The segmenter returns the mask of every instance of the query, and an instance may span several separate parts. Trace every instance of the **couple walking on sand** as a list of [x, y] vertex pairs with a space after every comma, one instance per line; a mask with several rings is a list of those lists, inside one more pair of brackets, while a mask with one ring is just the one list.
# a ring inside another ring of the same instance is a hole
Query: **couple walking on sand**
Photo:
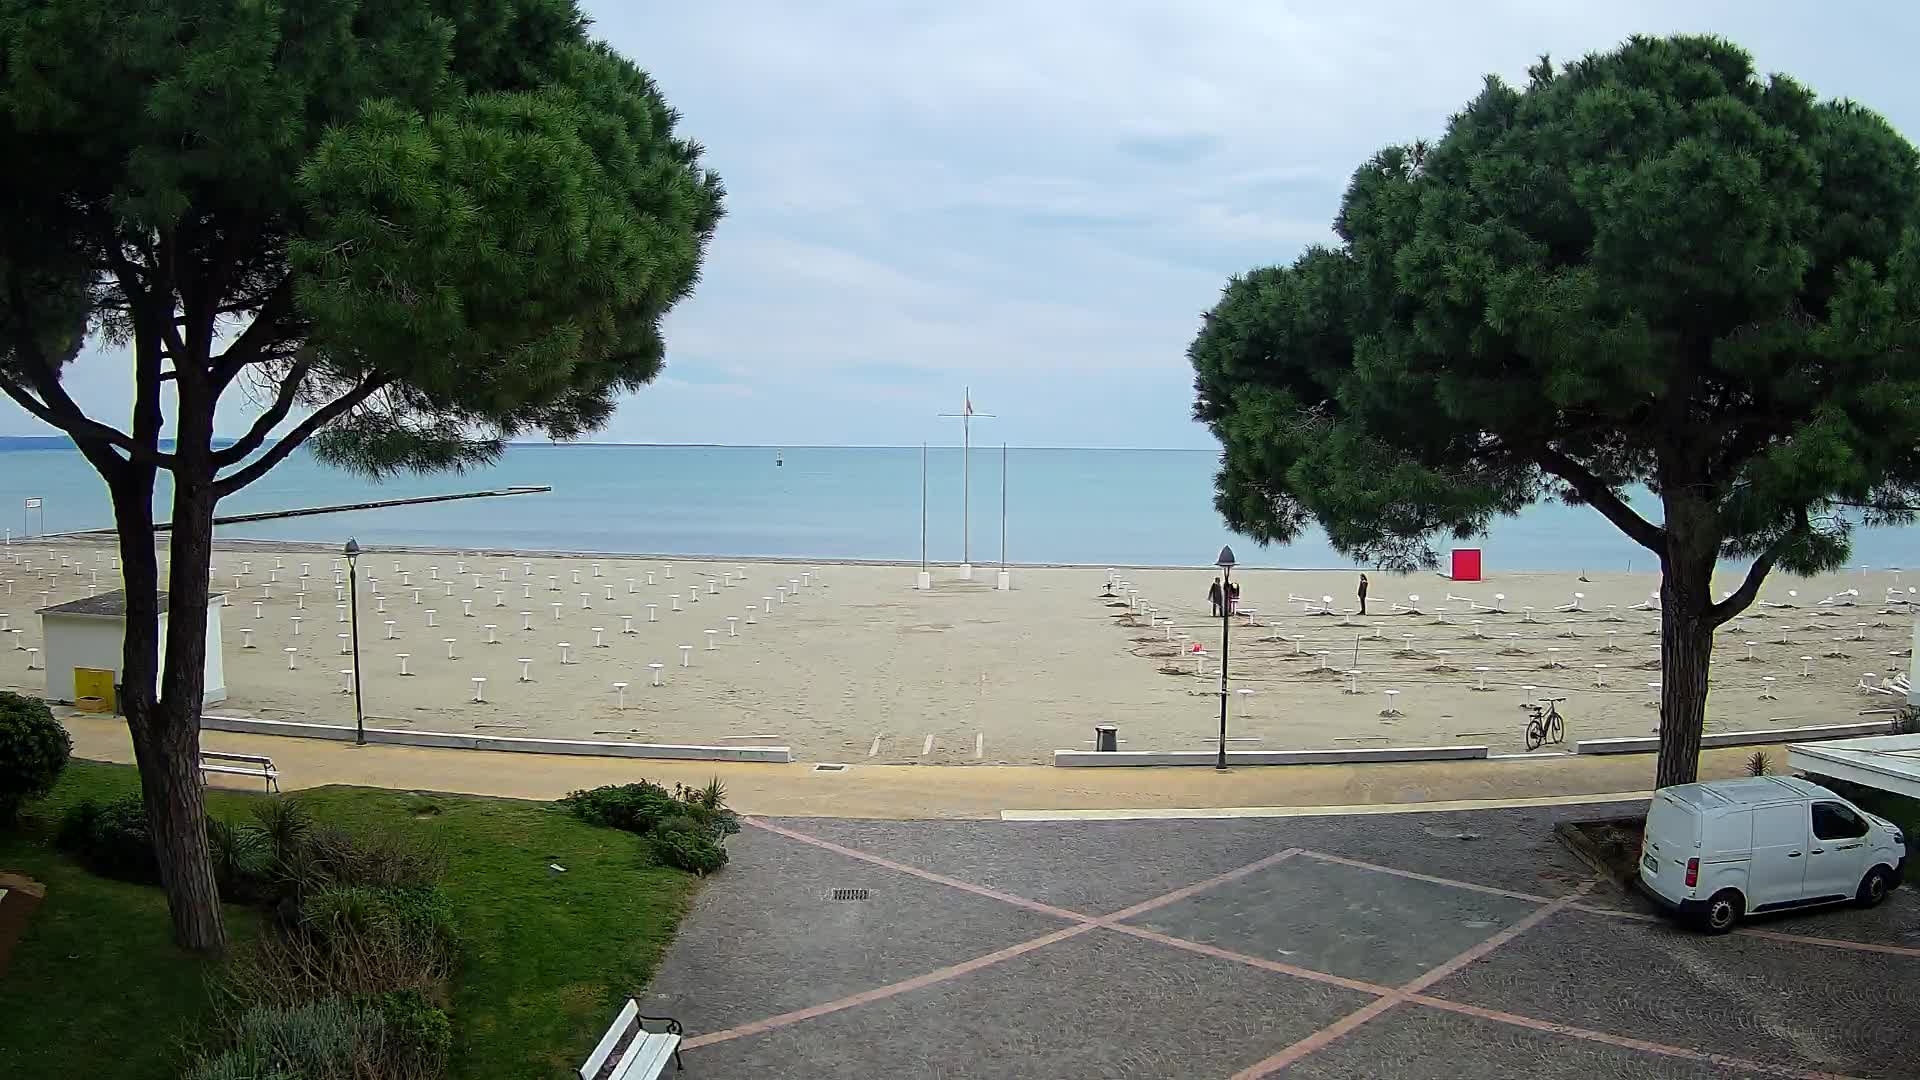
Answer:
[[1221, 617], [1226, 614], [1236, 611], [1241, 592], [1240, 584], [1229, 582], [1224, 589], [1220, 578], [1216, 576], [1209, 590], [1208, 596], [1214, 617]]

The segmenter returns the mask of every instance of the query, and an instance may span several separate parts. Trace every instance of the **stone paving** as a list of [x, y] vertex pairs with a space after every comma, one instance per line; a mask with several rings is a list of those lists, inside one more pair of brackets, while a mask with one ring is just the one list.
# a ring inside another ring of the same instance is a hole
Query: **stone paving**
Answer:
[[1920, 985], [1920, 894], [1905, 888], [1872, 912], [1848, 908], [1755, 921], [1733, 936], [1711, 939], [1671, 925], [1641, 900], [1600, 883], [1549, 836], [1558, 817], [1608, 817], [1625, 807], [1591, 807], [1250, 820], [1012, 823], [754, 819], [731, 843], [733, 862], [706, 887], [643, 1000], [643, 1011], [684, 1022], [688, 1080], [845, 1077], [1042, 1078], [1302, 1076], [1316, 1078], [1538, 1077], [1549, 1078], [1920, 1077], [1920, 1028], [1912, 1023], [1912, 996]]

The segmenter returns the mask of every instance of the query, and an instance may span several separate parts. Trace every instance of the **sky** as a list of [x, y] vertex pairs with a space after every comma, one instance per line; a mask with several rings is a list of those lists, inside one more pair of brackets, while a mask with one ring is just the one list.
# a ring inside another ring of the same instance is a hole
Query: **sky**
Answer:
[[[1183, 352], [1230, 275], [1292, 259], [1306, 245], [1326, 241], [1346, 178], [1379, 147], [1438, 135], [1490, 72], [1516, 82], [1542, 52], [1563, 59], [1610, 48], [1633, 33], [1716, 32], [1750, 49], [1762, 71], [1789, 73], [1825, 97], [1850, 97], [1878, 110], [1911, 138], [1920, 136], [1920, 83], [1909, 75], [1911, 43], [1920, 37], [1920, 8], [1887, 2], [1369, 3], [1048, 1], [939, 4], [885, 0], [658, 5], [588, 0], [596, 33], [652, 74], [730, 192], [699, 288], [667, 321], [668, 366], [658, 382], [626, 400], [598, 441], [761, 444], [956, 444], [963, 389], [971, 386], [977, 444], [1212, 448], [1212, 435], [1190, 419], [1192, 378]], [[91, 412], [124, 423], [129, 367], [121, 354], [91, 350], [67, 376], [72, 392]], [[35, 420], [0, 399], [0, 435], [45, 433]], [[250, 417], [244, 400], [222, 411], [221, 432], [239, 435]]]

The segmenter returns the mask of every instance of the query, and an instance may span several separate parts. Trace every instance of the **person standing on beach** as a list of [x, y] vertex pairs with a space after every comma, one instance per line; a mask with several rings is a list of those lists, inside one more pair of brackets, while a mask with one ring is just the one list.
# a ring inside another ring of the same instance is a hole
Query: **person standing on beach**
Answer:
[[1208, 596], [1212, 609], [1212, 615], [1219, 618], [1222, 614], [1224, 598], [1220, 578], [1216, 577], [1209, 589]]
[[1241, 586], [1236, 581], [1227, 585], [1226, 595], [1227, 609], [1228, 614], [1237, 614], [1238, 604], [1240, 597]]
[[1368, 587], [1368, 579], [1365, 573], [1359, 574], [1358, 589], [1359, 613], [1363, 616], [1367, 615], [1366, 606]]

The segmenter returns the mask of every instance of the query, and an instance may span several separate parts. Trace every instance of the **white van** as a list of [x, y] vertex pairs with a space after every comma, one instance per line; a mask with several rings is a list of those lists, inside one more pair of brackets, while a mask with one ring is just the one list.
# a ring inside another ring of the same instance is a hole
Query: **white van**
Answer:
[[1863, 906], [1875, 905], [1904, 880], [1906, 841], [1899, 828], [1804, 779], [1769, 776], [1678, 785], [1657, 790], [1649, 808], [1638, 874], [1646, 893], [1669, 909], [1698, 921], [1709, 933], [1727, 933], [1747, 914], [1854, 900]]

